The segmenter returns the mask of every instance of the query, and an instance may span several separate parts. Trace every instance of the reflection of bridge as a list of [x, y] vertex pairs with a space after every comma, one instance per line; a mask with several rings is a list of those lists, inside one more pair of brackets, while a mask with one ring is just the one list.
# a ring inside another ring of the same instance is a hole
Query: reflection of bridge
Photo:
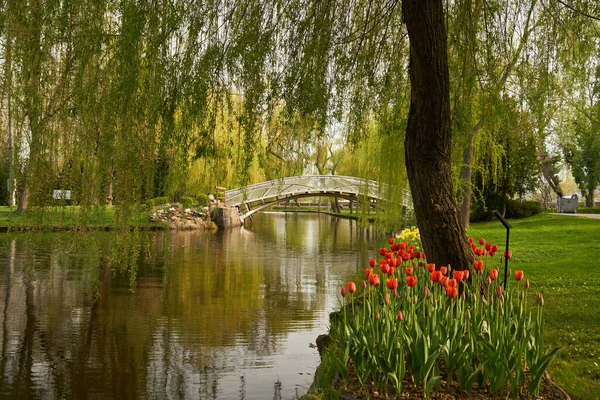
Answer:
[[[279, 179], [225, 191], [226, 204], [230, 207], [238, 207], [240, 211], [240, 219], [242, 220], [261, 210], [278, 203], [284, 201], [306, 197], [338, 197], [354, 201], [364, 198], [375, 203], [379, 200], [385, 200], [387, 185], [381, 184], [375, 181], [353, 177], [333, 175], [306, 175]], [[409, 190], [403, 190], [403, 204], [411, 208], [413, 207]]]

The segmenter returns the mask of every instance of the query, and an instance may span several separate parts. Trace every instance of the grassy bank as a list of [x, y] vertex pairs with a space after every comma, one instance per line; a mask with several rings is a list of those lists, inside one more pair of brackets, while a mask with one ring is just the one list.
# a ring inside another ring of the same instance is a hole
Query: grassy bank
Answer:
[[[17, 213], [15, 208], [0, 206], [0, 227], [11, 230], [27, 230], [31, 229], [38, 230], [74, 229], [83, 227], [87, 229], [109, 229], [114, 226], [115, 218], [115, 206], [97, 207], [89, 207], [84, 209], [78, 206], [52, 207], [47, 207], [40, 209], [29, 210], [23, 213]], [[148, 223], [148, 212], [141, 211], [132, 216], [131, 221], [132, 224], [144, 227], [158, 227], [158, 225]]]
[[[509, 264], [511, 271], [522, 270], [531, 282], [530, 304], [535, 304], [534, 297], [539, 292], [544, 293], [545, 303], [544, 307], [546, 348], [563, 347], [562, 351], [548, 370], [554, 381], [567, 391], [573, 399], [600, 399], [600, 314], [595, 311], [600, 298], [600, 220], [562, 215], [541, 214], [526, 219], [509, 221], [512, 225], [510, 246], [514, 255]], [[504, 248], [506, 231], [498, 221], [472, 224], [468, 234], [475, 239], [481, 237], [500, 246], [501, 252]], [[337, 366], [326, 358], [320, 372], [322, 376], [319, 385], [325, 398], [329, 398]], [[495, 257], [494, 262], [500, 264], [500, 257]], [[377, 259], [380, 254], [372, 254]]]
[[[554, 380], [570, 394], [573, 399], [600, 399], [600, 314], [596, 310], [600, 297], [600, 220], [581, 217], [571, 217], [562, 215], [542, 214], [527, 219], [509, 221], [513, 227], [510, 236], [510, 246], [515, 254], [509, 265], [512, 270], [522, 269], [531, 281], [533, 290], [543, 292], [546, 300], [545, 310], [547, 347], [565, 347], [549, 371]], [[499, 244], [505, 244], [505, 230], [498, 221], [485, 223], [473, 224], [468, 234], [475, 238], [482, 237]]]

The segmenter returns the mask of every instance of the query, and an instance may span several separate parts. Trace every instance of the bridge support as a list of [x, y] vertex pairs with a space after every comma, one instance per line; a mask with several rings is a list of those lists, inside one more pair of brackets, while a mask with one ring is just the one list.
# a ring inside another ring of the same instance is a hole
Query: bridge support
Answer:
[[219, 229], [223, 229], [242, 226], [243, 222], [240, 216], [239, 209], [236, 207], [217, 207], [211, 210], [211, 217], [212, 221], [216, 224]]

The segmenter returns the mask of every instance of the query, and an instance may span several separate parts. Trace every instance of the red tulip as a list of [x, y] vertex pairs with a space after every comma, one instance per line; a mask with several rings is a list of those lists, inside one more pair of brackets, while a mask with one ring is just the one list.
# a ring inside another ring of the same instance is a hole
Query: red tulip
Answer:
[[427, 269], [430, 273], [434, 271], [435, 269], [435, 264], [433, 263], [428, 263], [427, 265]]
[[440, 269], [441, 274], [445, 275], [447, 272], [447, 267], [445, 266], [441, 266]]
[[491, 270], [490, 271], [490, 275], [489, 275], [492, 280], [496, 280], [498, 277], [498, 270], [494, 269], [493, 269]]
[[402, 254], [402, 260], [404, 261], [408, 261], [410, 258], [410, 253], [406, 252]]
[[403, 315], [402, 311], [398, 311], [397, 318], [398, 321], [402, 322], [403, 320]]
[[376, 265], [376, 260], [374, 259], [369, 259], [368, 263], [371, 268], [374, 268]]
[[372, 274], [374, 273], [372, 268], [366, 268], [365, 272], [367, 277], [367, 278]]
[[341, 286], [341, 293], [342, 297], [345, 297], [346, 295], [346, 290], [345, 286]]
[[386, 274], [388, 271], [389, 266], [388, 265], [387, 263], [383, 264], [380, 264], [380, 269], [382, 273]]
[[396, 259], [391, 258], [387, 260], [388, 265], [391, 267], [396, 267]]
[[454, 286], [447, 286], [446, 288], [446, 292], [449, 298], [454, 298], [458, 296], [458, 289]]
[[447, 286], [452, 287], [457, 287], [457, 280], [455, 279], [448, 279], [447, 282]]
[[418, 262], [418, 266], [422, 267], [426, 264], [424, 262], [420, 261]]
[[492, 281], [491, 277], [489, 275], [487, 278], [487, 284], [488, 286], [491, 285]]
[[347, 287], [348, 285], [348, 292], [352, 294], [357, 291], [356, 284], [353, 282], [348, 282]]
[[378, 275], [374, 273], [369, 276], [369, 280], [368, 278], [370, 284], [376, 287], [380, 285], [380, 282], [379, 275]]
[[474, 265], [474, 269], [477, 271], [481, 272], [483, 268], [483, 260], [475, 260]]
[[407, 276], [406, 279], [407, 284], [409, 287], [413, 287], [417, 285], [417, 277], [415, 276]]
[[460, 271], [460, 270], [458, 271], [454, 271], [453, 274], [454, 279], [458, 282], [461, 282], [464, 278], [464, 271]]
[[489, 252], [492, 246], [492, 244], [488, 242], [488, 243], [485, 244], [485, 248], [487, 252], [488, 251]]
[[468, 240], [472, 245], [473, 242], [473, 238], [469, 237]]
[[502, 288], [499, 284], [497, 287], [496, 285], [496, 288], [495, 292], [498, 297], [501, 297], [502, 295]]
[[405, 250], [408, 246], [408, 243], [407, 242], [404, 242], [400, 243], [400, 248], [401, 250]]
[[434, 270], [430, 275], [432, 281], [435, 282], [439, 282], [442, 276], [441, 272], [438, 270]]
[[408, 275], [412, 275], [413, 271], [413, 268], [408, 267], [406, 268], [405, 269], [405, 273]]
[[446, 276], [442, 276], [440, 279], [439, 284], [445, 287], [446, 287], [448, 283], [448, 278]]
[[520, 281], [524, 278], [524, 272], [521, 270], [516, 270], [515, 273], [515, 280]]
[[379, 251], [380, 255], [385, 256], [385, 255], [387, 251], [387, 249], [385, 248], [380, 248]]
[[529, 289], [530, 285], [529, 279], [526, 279], [525, 284], [525, 288], [528, 289]]
[[390, 248], [393, 252], [397, 252], [398, 251], [400, 247], [399, 244], [392, 244]]
[[483, 238], [479, 238], [479, 243], [480, 245], [484, 245], [485, 244], [485, 240]]
[[388, 289], [393, 290], [397, 288], [398, 286], [398, 279], [396, 278], [390, 278], [386, 279], [386, 284], [388, 288]]
[[464, 273], [464, 279], [467, 280], [468, 280], [470, 275], [470, 271], [467, 269], [463, 271]]
[[503, 252], [503, 256], [506, 258], [511, 259], [513, 254], [512, 250], [508, 250], [508, 254], [507, 256], [507, 252], [505, 249]]
[[393, 276], [395, 272], [395, 268], [393, 267], [389, 267], [387, 273], [388, 276]]
[[395, 240], [394, 238], [390, 238], [389, 237], [388, 242], [390, 245], [394, 244]]

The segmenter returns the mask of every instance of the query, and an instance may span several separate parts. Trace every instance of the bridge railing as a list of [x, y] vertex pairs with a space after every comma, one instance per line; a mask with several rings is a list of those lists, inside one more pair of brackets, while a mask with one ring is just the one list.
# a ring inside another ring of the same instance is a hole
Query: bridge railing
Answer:
[[[285, 178], [261, 183], [226, 191], [227, 204], [230, 206], [236, 206], [245, 203], [250, 203], [269, 199], [280, 198], [300, 194], [314, 194], [316, 198], [320, 193], [337, 193], [356, 196], [363, 195], [370, 198], [379, 199], [385, 199], [386, 185], [381, 185], [376, 181], [353, 177], [337, 175], [306, 175]], [[407, 191], [409, 197], [410, 199], [410, 193]]]

